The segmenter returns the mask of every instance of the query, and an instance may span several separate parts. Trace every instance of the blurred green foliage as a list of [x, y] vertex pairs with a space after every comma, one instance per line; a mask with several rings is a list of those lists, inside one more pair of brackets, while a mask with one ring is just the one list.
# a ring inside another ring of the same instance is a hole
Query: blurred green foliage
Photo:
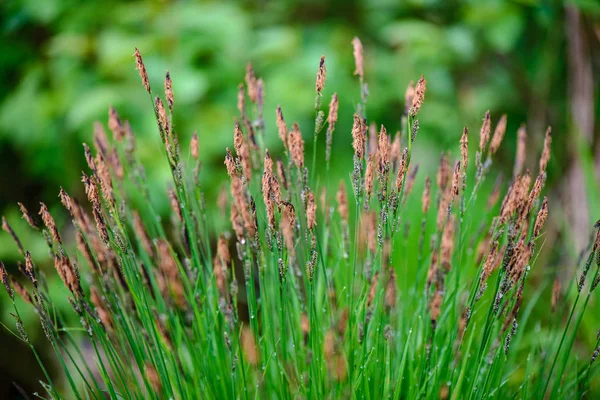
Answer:
[[[328, 102], [332, 92], [340, 92], [340, 119], [334, 141], [335, 163], [349, 165], [351, 116], [359, 97], [350, 41], [359, 35], [365, 48], [366, 80], [369, 86], [368, 119], [382, 123], [392, 132], [399, 129], [405, 87], [423, 73], [428, 81], [427, 101], [420, 114], [421, 128], [415, 155], [427, 174], [434, 170], [440, 149], [456, 147], [464, 124], [476, 135], [485, 110], [490, 109], [494, 123], [503, 112], [509, 114], [508, 135], [497, 160], [509, 177], [512, 169], [516, 128], [523, 122], [528, 124], [530, 152], [539, 152], [546, 125], [553, 125], [554, 147], [549, 180], [557, 182], [569, 161], [567, 133], [569, 121], [568, 70], [565, 6], [576, 7], [591, 24], [600, 17], [600, 3], [593, 0], [568, 2], [531, 0], [509, 1], [386, 0], [234, 1], [148, 1], [6, 0], [0, 4], [0, 73], [0, 169], [0, 209], [24, 241], [33, 245], [33, 257], [45, 257], [44, 245], [21, 225], [15, 202], [22, 201], [31, 210], [37, 210], [39, 201], [46, 201], [60, 226], [67, 226], [66, 214], [60, 210], [57, 196], [60, 185], [77, 198], [84, 198], [79, 172], [86, 167], [80, 142], [91, 142], [94, 120], [106, 122], [108, 105], [114, 105], [123, 119], [130, 120], [158, 208], [167, 211], [166, 184], [169, 172], [163, 161], [150, 101], [142, 88], [132, 57], [135, 46], [141, 50], [154, 87], [161, 86], [166, 68], [171, 72], [175, 96], [175, 121], [182, 143], [187, 143], [194, 129], [199, 133], [204, 184], [209, 202], [213, 202], [225, 174], [222, 163], [225, 146], [231, 146], [238, 84], [243, 81], [246, 63], [251, 62], [266, 86], [267, 147], [280, 148], [274, 125], [275, 107], [281, 103], [287, 122], [298, 121], [307, 138], [314, 122], [314, 81], [320, 55], [325, 54], [328, 73], [324, 101]], [[0, 258], [13, 268], [19, 254], [6, 234], [0, 238]], [[312, 150], [307, 139], [307, 154]]]

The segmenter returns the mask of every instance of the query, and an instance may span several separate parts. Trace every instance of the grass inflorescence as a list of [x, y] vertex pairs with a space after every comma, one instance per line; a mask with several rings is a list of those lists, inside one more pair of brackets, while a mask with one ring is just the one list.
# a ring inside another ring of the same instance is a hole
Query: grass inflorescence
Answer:
[[[206, 204], [202, 188], [201, 145], [195, 132], [184, 158], [173, 121], [176, 103], [169, 71], [164, 82], [164, 100], [152, 91], [141, 53], [135, 49], [135, 62], [154, 111], [165, 158], [172, 175], [172, 187], [167, 194], [172, 211], [169, 233], [152, 204], [131, 128], [111, 106], [108, 125], [112, 138], [96, 123], [92, 147], [83, 144], [89, 170], [82, 174], [89, 207], [60, 189], [60, 199], [73, 221], [77, 249], [69, 252], [46, 205], [40, 204], [41, 225], [20, 202], [24, 220], [45, 237], [50, 255], [93, 351], [90, 358], [51, 296], [46, 279], [5, 219], [2, 228], [13, 237], [25, 260], [20, 269], [30, 283], [20, 284], [0, 263], [0, 276], [13, 303], [17, 294], [34, 308], [67, 381], [54, 383], [42, 363], [48, 397], [57, 398], [257, 398], [533, 398], [581, 395], [589, 391], [600, 346], [573, 370], [567, 369], [578, 326], [592, 293], [600, 281], [600, 232], [595, 235], [579, 276], [569, 284], [576, 294], [564, 324], [557, 323], [546, 338], [522, 330], [532, 326], [532, 309], [542, 292], [526, 283], [542, 244], [542, 233], [550, 208], [543, 194], [552, 138], [548, 128], [537, 171], [524, 170], [527, 134], [524, 125], [519, 129], [514, 174], [507, 186], [500, 178], [488, 193], [484, 184], [506, 131], [506, 115], [493, 124], [490, 112], [485, 113], [477, 141], [465, 128], [454, 150], [460, 155], [453, 161], [451, 152], [442, 152], [436, 177], [419, 177], [419, 164], [412, 156], [419, 139], [419, 112], [425, 103], [427, 82], [422, 76], [408, 87], [398, 133], [372, 124], [366, 117], [368, 93], [362, 44], [357, 37], [352, 42], [360, 95], [354, 116], [338, 116], [338, 94], [323, 102], [327, 63], [322, 56], [317, 69], [312, 158], [305, 161], [304, 135], [299, 125], [285, 120], [283, 108], [278, 105], [272, 130], [264, 114], [264, 83], [249, 64], [237, 97], [238, 110], [231, 148], [224, 149], [224, 164], [229, 176], [230, 193], [220, 195], [218, 205]], [[346, 179], [332, 183], [329, 174], [334, 139], [353, 147], [354, 157]], [[218, 232], [212, 215], [218, 210], [229, 213], [231, 228]], [[15, 305], [16, 334], [36, 354]], [[283, 144], [277, 154], [265, 148], [265, 135], [277, 135]], [[353, 118], [352, 132], [336, 132], [337, 117]], [[325, 143], [325, 165], [317, 168], [316, 151], [320, 141]], [[562, 290], [557, 279], [552, 290], [553, 311]], [[410, 197], [422, 202], [417, 211], [406, 206]], [[416, 180], [424, 181], [423, 192], [414, 192]], [[475, 141], [479, 146], [470, 152], [469, 143]], [[324, 129], [325, 140], [317, 140]]]

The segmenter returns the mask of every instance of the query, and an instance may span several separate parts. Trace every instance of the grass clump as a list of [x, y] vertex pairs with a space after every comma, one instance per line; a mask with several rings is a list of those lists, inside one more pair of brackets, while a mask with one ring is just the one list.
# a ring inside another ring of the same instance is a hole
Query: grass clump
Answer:
[[[173, 122], [175, 100], [168, 71], [164, 83], [164, 100], [153, 93], [140, 52], [136, 48], [135, 63], [153, 105], [164, 154], [172, 174], [172, 188], [168, 194], [172, 210], [172, 234], [154, 211], [130, 127], [111, 107], [108, 124], [113, 140], [97, 124], [92, 148], [83, 144], [89, 169], [82, 177], [90, 207], [84, 206], [61, 189], [59, 197], [74, 221], [77, 249], [69, 252], [46, 205], [41, 206], [42, 225], [20, 204], [25, 220], [44, 235], [57, 271], [68, 290], [70, 302], [91, 345], [93, 356], [85, 355], [81, 344], [66, 324], [67, 318], [53, 305], [46, 279], [5, 220], [3, 226], [13, 237], [24, 255], [23, 273], [31, 282], [25, 287], [1, 268], [1, 277], [14, 305], [15, 291], [34, 307], [64, 373], [66, 384], [55, 384], [45, 369], [47, 396], [51, 398], [339, 398], [478, 398], [583, 396], [590, 390], [598, 348], [589, 361], [567, 370], [575, 335], [593, 290], [599, 282], [600, 233], [594, 237], [583, 270], [572, 286], [577, 295], [564, 326], [557, 322], [546, 338], [522, 329], [532, 325], [532, 309], [542, 291], [527, 286], [527, 277], [541, 248], [541, 237], [548, 212], [548, 200], [542, 196], [552, 140], [548, 129], [536, 175], [524, 169], [526, 130], [520, 128], [514, 175], [505, 191], [500, 180], [489, 194], [481, 191], [506, 129], [506, 116], [501, 117], [493, 130], [490, 112], [485, 113], [474, 158], [468, 144], [474, 137], [465, 129], [456, 149], [460, 155], [454, 163], [450, 153], [442, 153], [436, 178], [425, 177], [423, 193], [413, 191], [420, 167], [411, 158], [419, 133], [418, 115], [427, 91], [424, 76], [407, 88], [400, 132], [393, 135], [370, 124], [366, 116], [368, 94], [360, 39], [352, 41], [360, 92], [351, 134], [334, 131], [338, 117], [338, 96], [334, 93], [327, 107], [322, 104], [326, 75], [325, 56], [318, 62], [311, 170], [306, 165], [303, 134], [298, 124], [289, 124], [278, 106], [274, 130], [268, 127], [263, 114], [264, 84], [249, 65], [239, 96], [232, 150], [224, 149], [231, 193], [220, 196], [218, 208], [205, 203], [202, 188], [201, 151], [197, 135], [193, 134], [188, 157], [183, 157]], [[347, 179], [333, 185], [329, 176], [333, 139], [353, 144], [354, 160]], [[220, 232], [212, 217], [217, 208], [228, 211], [231, 227]], [[264, 147], [265, 136], [278, 134], [283, 146], [276, 156]], [[15, 305], [16, 333], [36, 355]], [[316, 150], [324, 130], [325, 161], [317, 165]], [[406, 207], [410, 197], [421, 197], [420, 213]], [[561, 291], [556, 281], [552, 299], [553, 308]]]

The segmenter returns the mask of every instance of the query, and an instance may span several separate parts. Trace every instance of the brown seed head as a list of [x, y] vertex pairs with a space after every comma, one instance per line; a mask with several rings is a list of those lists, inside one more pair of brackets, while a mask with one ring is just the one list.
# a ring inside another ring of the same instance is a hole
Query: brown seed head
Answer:
[[367, 305], [367, 307], [371, 305], [377, 293], [377, 289], [379, 274], [377, 271], [373, 276], [371, 280], [371, 283], [368, 296]]
[[31, 255], [29, 251], [25, 251], [25, 272], [27, 276], [28, 276], [36, 288], [38, 286], [38, 282], [36, 278], [35, 270]]
[[168, 191], [168, 195], [171, 208], [173, 212], [177, 217], [180, 222], [183, 222], [183, 218], [181, 209], [177, 195], [173, 189], [169, 189]]
[[430, 207], [430, 198], [431, 196], [430, 191], [431, 181], [429, 177], [426, 178], [426, 179], [424, 188], [422, 196], [422, 211], [425, 215], [427, 213]]
[[420, 79], [419, 79], [415, 88], [415, 92], [413, 96], [411, 108], [409, 111], [410, 115], [413, 117], [417, 115], [423, 103], [426, 89], [426, 81], [423, 75], [421, 75]]
[[124, 127], [120, 118], [116, 110], [113, 106], [109, 106], [108, 116], [109, 114], [108, 125], [113, 135], [114, 140], [120, 142], [124, 138], [125, 132]]
[[386, 130], [382, 124], [379, 136], [378, 150], [379, 166], [379, 171], [382, 175], [388, 171], [390, 164], [390, 144]]
[[46, 205], [40, 201], [41, 208], [40, 209], [39, 216], [40, 214], [45, 225], [50, 232], [54, 240], [62, 245], [62, 241], [59, 233], [56, 227], [55, 221], [49, 212]]
[[283, 186], [287, 191], [288, 188], [288, 184], [285, 170], [285, 166], [282, 160], [278, 157], [277, 164], [277, 172], [279, 180]]
[[247, 65], [246, 75], [245, 78], [247, 86], [248, 95], [252, 103], [257, 103], [258, 97], [258, 92], [257, 81], [251, 64], [249, 62]]
[[465, 172], [468, 166], [468, 131], [467, 127], [464, 127], [462, 137], [461, 135], [460, 146], [461, 155], [462, 167]]
[[198, 160], [199, 156], [199, 147], [198, 136], [196, 131], [194, 131], [190, 143], [190, 150], [192, 157], [196, 160]]
[[100, 181], [100, 186], [104, 197], [109, 203], [114, 204], [114, 198], [112, 182], [111, 175], [107, 165], [101, 153], [97, 153], [95, 160], [97, 175]]
[[495, 154], [499, 148], [504, 136], [506, 129], [507, 118], [506, 114], [502, 115], [497, 124], [492, 137], [490, 147], [489, 149], [491, 154]]
[[21, 254], [24, 254], [24, 249], [21, 242], [12, 228], [8, 223], [4, 216], [2, 218], [2, 229], [10, 235], [17, 246]]
[[285, 149], [288, 149], [287, 128], [284, 118], [280, 105], [277, 106], [276, 115], [276, 124], [278, 129], [278, 133], [280, 138], [283, 143]]
[[236, 236], [240, 241], [244, 236], [244, 231], [243, 220], [234, 202], [231, 203], [230, 219], [233, 229], [236, 234]]
[[352, 130], [353, 144], [354, 151], [355, 155], [358, 159], [362, 159], [364, 157], [365, 147], [365, 129], [362, 120], [358, 114], [354, 114], [354, 121]]
[[480, 131], [480, 143], [479, 148], [482, 153], [487, 145], [490, 138], [491, 126], [490, 110], [486, 111]]
[[173, 110], [174, 99], [172, 87], [172, 82], [169, 71], [167, 70], [166, 72], [164, 84], [165, 93], [165, 97], [167, 101], [168, 106], [171, 111]]
[[299, 168], [303, 168], [304, 164], [304, 142], [298, 124], [295, 122], [289, 135], [289, 148], [291, 157], [295, 165]]
[[54, 260], [55, 267], [58, 273], [66, 287], [76, 296], [81, 293], [81, 289], [80, 285], [79, 278], [71, 262], [68, 257], [64, 255], [60, 255], [56, 254]]
[[405, 98], [404, 96], [405, 101], [405, 105], [404, 114], [407, 116], [412, 106], [412, 104], [415, 92], [415, 88], [414, 81], [410, 81], [405, 92]]
[[405, 148], [403, 151], [398, 169], [397, 175], [395, 183], [396, 189], [399, 192], [401, 189], [404, 182], [405, 176], [407, 170], [408, 152], [408, 148]]
[[249, 147], [247, 142], [244, 137], [239, 124], [236, 122], [234, 130], [234, 147], [241, 164], [244, 175], [249, 182], [252, 176], [252, 167]]
[[348, 201], [346, 189], [345, 185], [343, 180], [341, 180], [338, 190], [336, 194], [336, 198], [338, 205], [338, 212], [343, 220], [347, 225], [348, 221], [348, 215], [349, 211], [348, 206]]
[[363, 47], [361, 42], [359, 38], [355, 37], [352, 41], [353, 49], [353, 54], [355, 62], [355, 68], [354, 75], [358, 75], [362, 79], [364, 78], [363, 55]]
[[10, 276], [10, 283], [15, 292], [23, 299], [26, 303], [33, 304], [33, 300], [27, 289], [18, 281], [14, 278], [15, 277]]
[[26, 208], [21, 202], [18, 202], [18, 205], [21, 211], [23, 219], [25, 219], [28, 224], [34, 229], [38, 230], [39, 228], [37, 224], [34, 220], [31, 215]]
[[338, 118], [338, 110], [339, 106], [337, 93], [333, 93], [331, 101], [329, 105], [329, 110], [327, 120], [329, 127], [328, 125], [328, 129], [331, 133], [334, 129]]
[[225, 165], [229, 176], [232, 178], [237, 176], [237, 171], [234, 158], [233, 157], [229, 149], [230, 148], [226, 148], [226, 154], [224, 162]]
[[368, 157], [365, 175], [365, 188], [366, 200], [367, 204], [371, 196], [374, 184], [375, 164], [375, 158], [373, 154], [370, 154]]
[[514, 178], [519, 175], [523, 169], [526, 157], [526, 143], [527, 137], [526, 128], [523, 123], [518, 130], [517, 149], [514, 167], [513, 174]]
[[309, 230], [312, 230], [317, 223], [316, 220], [316, 212], [317, 206], [315, 201], [314, 194], [310, 191], [307, 195], [307, 205], [306, 209], [307, 225]]
[[387, 309], [390, 310], [394, 308], [396, 304], [396, 294], [397, 290], [396, 283], [396, 275], [392, 267], [389, 273], [389, 278], [388, 282], [386, 286], [385, 295], [385, 304]]
[[246, 360], [250, 365], [255, 366], [259, 363], [259, 354], [254, 336], [250, 328], [243, 326], [241, 333], [241, 341], [243, 353]]
[[145, 366], [145, 371], [146, 377], [150, 385], [156, 394], [160, 395], [162, 392], [162, 384], [159, 376], [155, 368], [148, 362]]
[[537, 238], [539, 235], [545, 223], [548, 216], [548, 202], [547, 197], [544, 197], [542, 204], [538, 213], [536, 219], [533, 232], [533, 239]]
[[109, 312], [106, 307], [102, 298], [95, 286], [92, 286], [90, 292], [90, 299], [95, 308], [98, 315], [103, 325], [107, 328], [112, 328], [112, 319]]
[[460, 160], [456, 162], [452, 179], [452, 184], [451, 189], [453, 198], [457, 197], [459, 193], [461, 179], [461, 162]]
[[405, 185], [405, 194], [404, 201], [406, 201], [406, 199], [410, 194], [414, 186], [414, 184], [416, 180], [416, 176], [418, 172], [419, 168], [419, 164], [416, 164], [412, 169], [411, 173], [408, 176], [408, 178]]
[[142, 57], [138, 49], [139, 48], [135, 48], [135, 52], [134, 55], [136, 62], [136, 69], [139, 71], [143, 86], [148, 93], [151, 93], [150, 84], [144, 63], [143, 62]]
[[283, 202], [282, 205], [283, 206], [282, 211], [280, 224], [285, 243], [289, 253], [294, 254], [294, 238], [295, 216], [295, 210], [292, 204], [287, 202]]
[[95, 173], [96, 172], [96, 168], [95, 164], [94, 159], [90, 150], [89, 146], [85, 143], [83, 143], [84, 151], [84, 153], [88, 167]]
[[324, 87], [326, 76], [325, 56], [323, 54], [320, 59], [319, 66], [316, 79], [316, 92], [320, 95]]
[[433, 325], [434, 323], [434, 326], [438, 319], [441, 314], [441, 306], [443, 301], [443, 297], [442, 292], [438, 290], [439, 291], [436, 291], [429, 304], [430, 317]]
[[[155, 99], [155, 110], [157, 114], [159, 127], [161, 131], [161, 135], [169, 134], [170, 128], [169, 123], [165, 109], [162, 101], [158, 95]], [[164, 142], [164, 135], [163, 140]]]
[[[107, 136], [101, 123], [97, 121], [94, 124], [94, 145], [97, 151], [102, 153], [103, 155], [107, 155], [110, 147]], [[110, 117], [110, 111], [109, 113], [109, 119]], [[110, 120], [109, 123], [110, 125]]]
[[242, 118], [243, 120], [245, 117], [245, 97], [244, 86], [241, 82], [238, 86], [237, 105], [238, 111], [239, 111]]
[[551, 300], [551, 308], [552, 312], [554, 312], [559, 298], [560, 292], [560, 282], [557, 277], [556, 277], [553, 283], [553, 286]]
[[441, 243], [441, 265], [449, 271], [451, 265], [452, 255], [454, 248], [454, 220], [451, 216], [445, 225]]
[[446, 189], [450, 180], [450, 162], [449, 157], [446, 153], [442, 152], [440, 158], [440, 162], [437, 174], [437, 184], [441, 192], [444, 192]]
[[551, 131], [551, 127], [548, 127], [546, 132], [545, 137], [542, 155], [541, 156], [539, 166], [540, 170], [540, 174], [542, 174], [546, 172], [546, 168], [550, 159], [551, 141], [552, 143]]
[[489, 251], [482, 270], [481, 279], [482, 284], [487, 280], [494, 270], [495, 268], [498, 255], [498, 243], [496, 240], [491, 243]]

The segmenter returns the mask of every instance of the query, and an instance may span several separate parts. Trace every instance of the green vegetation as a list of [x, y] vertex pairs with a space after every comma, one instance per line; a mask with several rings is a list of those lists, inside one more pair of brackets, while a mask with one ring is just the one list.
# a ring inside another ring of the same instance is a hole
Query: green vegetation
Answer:
[[[362, 43], [354, 39], [355, 89], [325, 97], [327, 59], [318, 62], [312, 125], [291, 123], [285, 106], [268, 108], [264, 99], [269, 82], [259, 78], [249, 64], [238, 94], [238, 113], [233, 128], [233, 146], [222, 154], [230, 183], [216, 201], [205, 201], [204, 190], [215, 182], [203, 165], [202, 141], [194, 134], [186, 151], [181, 150], [177, 119], [179, 97], [167, 72], [163, 97], [161, 81], [149, 79], [141, 56], [136, 49], [136, 64], [153, 108], [162, 145], [161, 158], [171, 173], [170, 189], [164, 201], [171, 205], [170, 224], [160, 216], [138, 153], [134, 133], [113, 107], [109, 112], [110, 140], [99, 123], [95, 128], [92, 150], [84, 145], [87, 168], [82, 177], [89, 207], [60, 190], [60, 199], [71, 218], [78, 248], [69, 249], [45, 204], [40, 210], [43, 226], [22, 206], [23, 217], [44, 237], [58, 274], [81, 325], [72, 324], [31, 256], [6, 220], [2, 226], [14, 239], [23, 256], [22, 272], [29, 281], [25, 287], [1, 268], [1, 277], [13, 301], [17, 336], [35, 352], [15, 301], [20, 297], [35, 309], [65, 377], [64, 384], [54, 383], [46, 370], [46, 396], [57, 398], [307, 398], [545, 398], [578, 397], [597, 394], [598, 351], [588, 347], [585, 359], [572, 356], [576, 335], [600, 278], [600, 227], [596, 226], [576, 273], [562, 291], [554, 275], [533, 286], [528, 275], [540, 267], [537, 256], [545, 251], [543, 229], [552, 206], [542, 194], [550, 153], [550, 129], [538, 149], [527, 150], [525, 127], [519, 129], [512, 177], [487, 185], [507, 128], [506, 117], [494, 118], [486, 111], [477, 134], [466, 129], [448, 153], [442, 152], [436, 176], [426, 177], [431, 159], [419, 159], [417, 151], [425, 137], [426, 80], [422, 77], [407, 86], [399, 124], [371, 125], [369, 92]], [[341, 157], [345, 172], [341, 182], [330, 174], [330, 163], [338, 157], [332, 146], [353, 148], [353, 158]], [[561, 292], [573, 297], [571, 309], [556, 307]], [[355, 98], [354, 114], [338, 108], [341, 100]], [[550, 301], [552, 310], [534, 313], [537, 303]], [[80, 336], [91, 344], [92, 355], [85, 354]], [[352, 129], [341, 130], [342, 120], [352, 120]], [[545, 284], [554, 285], [550, 298], [544, 288]], [[304, 141], [314, 143], [305, 153]]]

